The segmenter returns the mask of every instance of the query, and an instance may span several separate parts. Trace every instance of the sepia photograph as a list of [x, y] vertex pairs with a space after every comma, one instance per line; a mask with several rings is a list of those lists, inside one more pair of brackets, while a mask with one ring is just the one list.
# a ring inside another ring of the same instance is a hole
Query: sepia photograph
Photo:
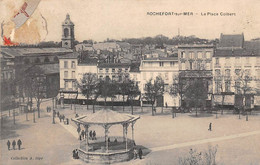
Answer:
[[0, 86], [0, 111], [1, 115], [0, 134], [0, 165], [84, 165], [89, 164], [106, 165], [110, 164], [117, 165], [260, 165], [260, 0], [93, 0], [0, 0], [0, 19], [1, 29], [0, 50], [1, 73]]

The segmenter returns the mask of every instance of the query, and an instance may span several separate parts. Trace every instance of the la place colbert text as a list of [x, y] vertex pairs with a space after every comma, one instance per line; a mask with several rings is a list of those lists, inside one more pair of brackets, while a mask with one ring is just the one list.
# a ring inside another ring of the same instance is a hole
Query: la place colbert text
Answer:
[[146, 14], [149, 16], [236, 16], [236, 13], [228, 12], [202, 12], [198, 13], [192, 12], [186, 11], [188, 12], [147, 12]]

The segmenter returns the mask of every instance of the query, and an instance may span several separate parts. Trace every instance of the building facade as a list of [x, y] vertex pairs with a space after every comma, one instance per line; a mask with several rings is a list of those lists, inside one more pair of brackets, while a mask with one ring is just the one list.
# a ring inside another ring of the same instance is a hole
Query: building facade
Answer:
[[[150, 79], [155, 80], [157, 76], [160, 76], [164, 81], [164, 91], [165, 91], [163, 96], [161, 99], [161, 101], [157, 102], [157, 106], [165, 106], [167, 102], [168, 107], [169, 106], [179, 106], [179, 101], [178, 97], [171, 96], [169, 93], [170, 91], [170, 87], [172, 84], [175, 77], [178, 76], [179, 67], [178, 64], [178, 58], [174, 57], [160, 57], [156, 58], [145, 58], [147, 59], [141, 61], [140, 70], [140, 88], [141, 94], [145, 94], [145, 86], [146, 84]], [[146, 100], [141, 100], [144, 101]]]
[[[206, 106], [210, 107], [211, 106], [212, 96], [212, 77], [213, 79], [212, 70], [212, 59], [214, 51], [214, 46], [212, 45], [198, 45], [194, 44], [192, 45], [179, 45], [178, 47], [178, 51], [179, 73], [179, 83], [184, 84], [184, 86], [187, 85], [196, 79], [202, 79], [205, 83], [205, 87], [207, 88], [208, 94], [208, 98], [206, 101]], [[185, 97], [180, 97], [182, 98], [181, 103], [182, 101], [181, 105], [185, 105]], [[184, 93], [180, 93], [181, 96]]]

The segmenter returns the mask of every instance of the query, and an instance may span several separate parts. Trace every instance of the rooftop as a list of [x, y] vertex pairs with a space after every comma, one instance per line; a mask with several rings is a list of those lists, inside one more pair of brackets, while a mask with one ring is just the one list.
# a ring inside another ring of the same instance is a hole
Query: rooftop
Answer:
[[76, 59], [81, 55], [79, 53], [75, 52], [71, 53], [70, 53], [63, 56], [59, 57], [59, 59]]
[[244, 37], [243, 33], [241, 34], [222, 34], [221, 33], [220, 40], [218, 47], [221, 48], [243, 48], [244, 42]]
[[95, 113], [92, 113], [86, 116], [82, 116], [74, 119], [71, 119], [77, 122], [89, 124], [101, 124], [99, 125], [108, 124], [115, 124], [128, 123], [136, 120], [140, 118], [139, 116], [135, 116], [133, 115], [120, 113], [110, 110], [101, 110]]
[[234, 56], [232, 57], [241, 56], [260, 56], [260, 50], [251, 50], [241, 49], [243, 50], [239, 49], [241, 50], [233, 49], [235, 50], [227, 49], [229, 50], [225, 49], [226, 50], [221, 49], [217, 49], [214, 54], [215, 57], [226, 57], [226, 56], [230, 57]]
[[68, 53], [73, 52], [73, 50], [64, 48], [30, 48], [12, 47], [2, 47], [0, 50], [1, 53], [14, 57], [19, 56], [25, 56], [38, 55], [42, 55], [59, 54], [64, 54]]

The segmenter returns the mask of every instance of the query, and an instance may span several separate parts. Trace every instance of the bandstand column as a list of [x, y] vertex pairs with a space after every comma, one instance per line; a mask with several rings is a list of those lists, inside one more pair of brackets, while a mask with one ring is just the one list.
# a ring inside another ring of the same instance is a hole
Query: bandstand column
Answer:
[[128, 142], [127, 135], [128, 127], [128, 123], [126, 123], [125, 126], [125, 134], [126, 148], [126, 152], [128, 148], [127, 145], [127, 140]]
[[123, 128], [123, 143], [125, 140], [125, 124], [124, 123], [122, 124]]
[[131, 125], [132, 129], [132, 139], [134, 142], [134, 127], [135, 121], [133, 121]]
[[108, 129], [109, 129], [108, 125], [106, 125], [104, 126], [105, 130], [105, 135], [106, 149], [107, 154], [108, 152]]
[[88, 142], [89, 138], [88, 135], [89, 137], [88, 132], [89, 125], [84, 125], [85, 129], [85, 137], [86, 135], [85, 139], [86, 147], [86, 151], [88, 151], [88, 147], [89, 141]]

